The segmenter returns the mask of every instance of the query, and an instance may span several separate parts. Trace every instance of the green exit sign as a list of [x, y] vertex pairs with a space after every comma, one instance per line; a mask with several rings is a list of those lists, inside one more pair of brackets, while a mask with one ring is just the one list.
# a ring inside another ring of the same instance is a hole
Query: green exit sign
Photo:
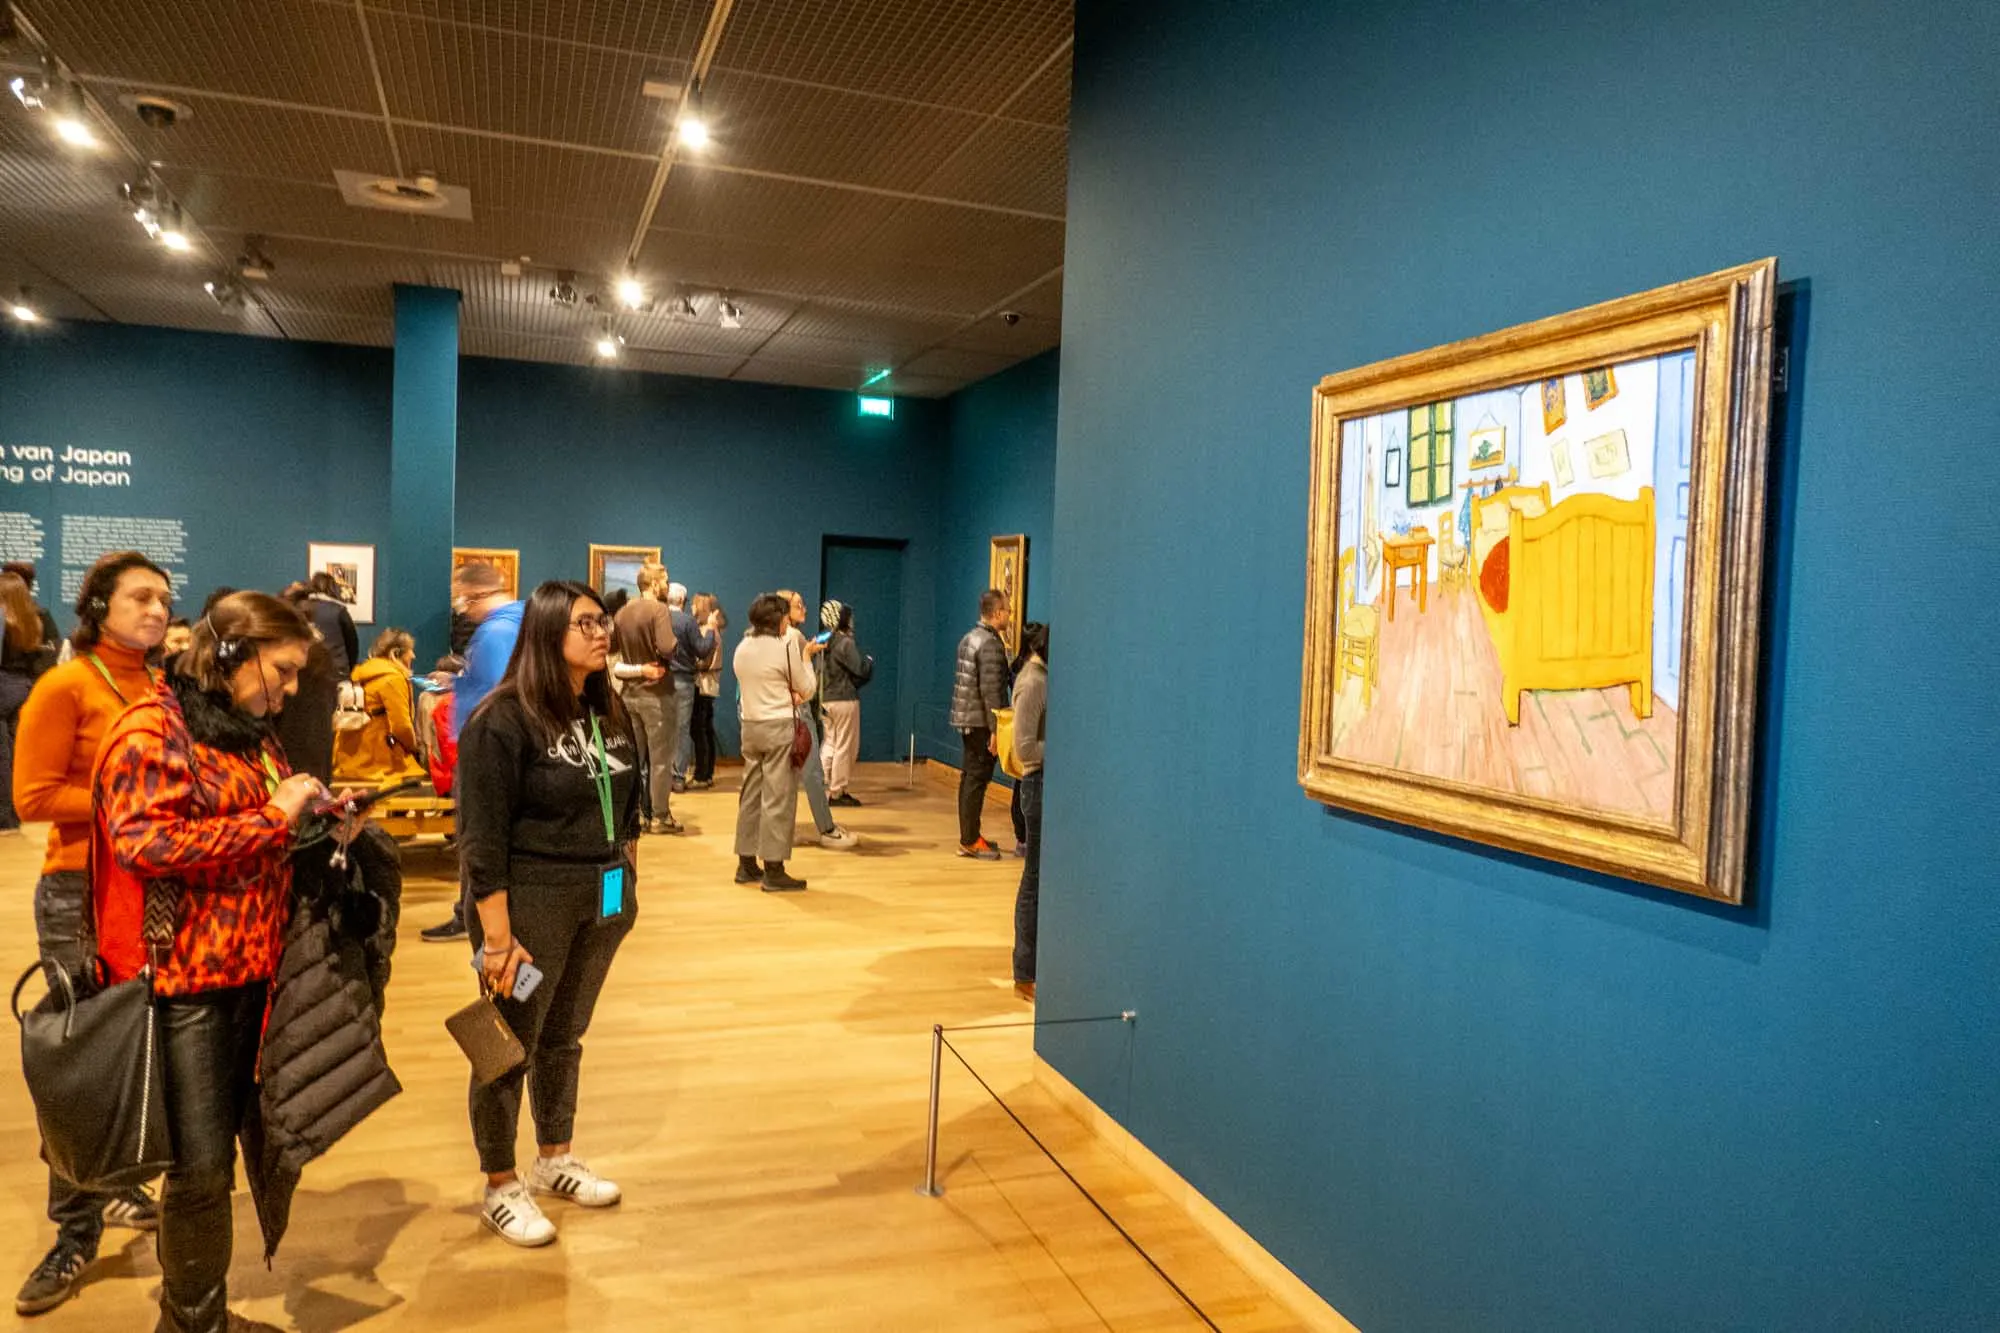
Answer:
[[878, 397], [858, 394], [858, 412], [861, 417], [871, 417], [893, 419], [895, 412], [895, 400], [891, 397]]

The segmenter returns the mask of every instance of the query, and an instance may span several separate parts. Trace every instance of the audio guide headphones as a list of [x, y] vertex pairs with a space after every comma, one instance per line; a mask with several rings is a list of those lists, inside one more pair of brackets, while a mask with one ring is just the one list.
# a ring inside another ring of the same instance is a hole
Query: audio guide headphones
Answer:
[[248, 640], [241, 638], [228, 638], [221, 636], [213, 620], [211, 614], [203, 618], [211, 635], [215, 639], [214, 658], [217, 669], [226, 674], [234, 671], [244, 660], [246, 655], [254, 645]]

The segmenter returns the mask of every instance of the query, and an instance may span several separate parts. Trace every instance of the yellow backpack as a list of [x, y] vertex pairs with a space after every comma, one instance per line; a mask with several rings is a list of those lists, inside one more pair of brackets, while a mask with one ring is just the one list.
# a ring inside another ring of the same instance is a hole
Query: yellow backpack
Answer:
[[994, 709], [995, 725], [994, 734], [999, 767], [1003, 773], [1012, 778], [1018, 779], [1023, 776], [1023, 770], [1015, 746], [1015, 711], [1011, 708]]

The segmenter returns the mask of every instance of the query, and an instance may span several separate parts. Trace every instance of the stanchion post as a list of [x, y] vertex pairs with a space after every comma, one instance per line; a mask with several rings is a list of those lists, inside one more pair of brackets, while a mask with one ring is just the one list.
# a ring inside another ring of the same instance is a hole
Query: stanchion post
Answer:
[[944, 1192], [937, 1182], [937, 1151], [939, 1127], [941, 1074], [943, 1045], [943, 1025], [934, 1025], [931, 1055], [929, 1109], [926, 1144], [924, 1180], [915, 1192], [922, 1196], [932, 1198], [941, 1197]]

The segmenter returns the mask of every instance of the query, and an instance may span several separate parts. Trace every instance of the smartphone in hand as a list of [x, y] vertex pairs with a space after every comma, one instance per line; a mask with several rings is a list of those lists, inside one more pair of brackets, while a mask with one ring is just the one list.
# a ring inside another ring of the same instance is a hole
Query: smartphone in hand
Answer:
[[813, 642], [823, 645], [829, 642], [832, 636], [832, 631], [823, 631], [814, 637]]

